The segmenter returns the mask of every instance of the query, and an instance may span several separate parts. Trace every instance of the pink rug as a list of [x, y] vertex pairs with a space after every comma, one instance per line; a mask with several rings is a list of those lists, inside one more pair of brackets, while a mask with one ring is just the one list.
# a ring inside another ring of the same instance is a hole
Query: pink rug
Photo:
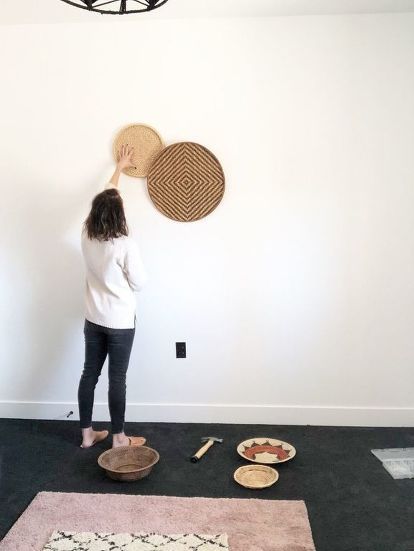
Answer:
[[78, 532], [86, 531], [123, 533], [141, 531], [165, 534], [190, 533], [228, 533], [230, 551], [315, 551], [306, 508], [304, 501], [290, 501], [247, 499], [184, 498], [161, 496], [138, 496], [110, 494], [92, 494], [40, 492], [0, 543], [0, 551], [40, 551], [46, 543], [54, 530]]

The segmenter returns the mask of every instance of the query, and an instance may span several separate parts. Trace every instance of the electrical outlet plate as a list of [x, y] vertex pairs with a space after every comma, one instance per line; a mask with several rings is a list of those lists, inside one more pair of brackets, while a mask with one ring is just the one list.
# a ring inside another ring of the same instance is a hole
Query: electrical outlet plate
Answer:
[[176, 342], [176, 358], [186, 358], [186, 342]]

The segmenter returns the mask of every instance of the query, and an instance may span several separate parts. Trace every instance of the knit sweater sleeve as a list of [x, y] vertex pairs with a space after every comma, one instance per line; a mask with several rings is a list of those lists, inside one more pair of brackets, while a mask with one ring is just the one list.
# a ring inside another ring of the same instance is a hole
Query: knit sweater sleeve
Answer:
[[145, 269], [137, 243], [131, 238], [127, 237], [124, 241], [124, 252], [121, 266], [130, 286], [133, 291], [140, 292], [149, 279]]

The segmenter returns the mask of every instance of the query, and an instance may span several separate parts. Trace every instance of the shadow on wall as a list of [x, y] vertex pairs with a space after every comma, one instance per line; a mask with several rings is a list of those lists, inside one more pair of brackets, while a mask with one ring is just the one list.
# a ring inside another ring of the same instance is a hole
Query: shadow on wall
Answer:
[[[96, 181], [85, 189], [81, 196], [67, 188], [58, 193], [55, 183], [49, 186], [43, 181], [38, 184], [31, 176], [19, 174], [14, 180], [21, 190], [13, 207], [9, 222], [13, 225], [2, 248], [11, 273], [5, 274], [9, 283], [10, 291], [7, 295], [6, 325], [10, 336], [8, 360], [10, 383], [7, 399], [19, 401], [47, 402], [76, 401], [77, 388], [74, 388], [74, 371], [80, 376], [83, 364], [84, 271], [80, 248], [80, 237], [81, 225], [96, 191]], [[19, 312], [14, 311], [14, 303]]]

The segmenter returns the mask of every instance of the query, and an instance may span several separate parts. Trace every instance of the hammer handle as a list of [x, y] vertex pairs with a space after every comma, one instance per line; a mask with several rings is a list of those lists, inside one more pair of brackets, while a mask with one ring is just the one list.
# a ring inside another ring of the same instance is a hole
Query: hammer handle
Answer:
[[198, 450], [196, 454], [191, 457], [191, 461], [193, 462], [197, 462], [208, 450], [214, 443], [214, 441], [212, 440], [210, 440], [205, 444]]

